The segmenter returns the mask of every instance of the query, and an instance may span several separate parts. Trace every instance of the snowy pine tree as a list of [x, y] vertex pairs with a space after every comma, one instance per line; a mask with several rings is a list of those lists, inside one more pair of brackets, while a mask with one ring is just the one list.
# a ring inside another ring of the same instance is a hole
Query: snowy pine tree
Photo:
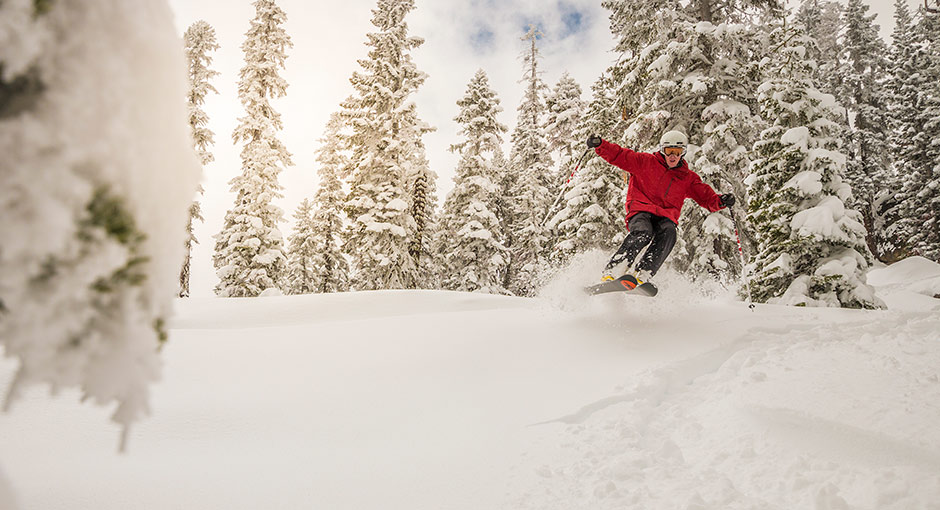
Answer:
[[286, 275], [286, 260], [283, 237], [278, 224], [284, 220], [283, 210], [272, 202], [282, 196], [278, 178], [283, 166], [292, 165], [290, 153], [275, 134], [283, 128], [280, 114], [273, 109], [270, 99], [285, 96], [287, 84], [277, 71], [283, 69], [286, 58], [285, 50], [292, 46], [290, 38], [282, 27], [288, 17], [272, 0], [255, 0], [256, 13], [242, 46], [246, 65], [241, 69], [238, 90], [245, 112], [233, 134], [233, 141], [246, 143], [241, 152], [243, 173], [230, 181], [231, 189], [236, 195], [234, 206], [226, 213], [222, 230], [216, 237], [214, 264], [220, 281], [214, 290], [222, 297], [253, 297], [269, 290], [281, 289]]
[[900, 186], [900, 193], [895, 198], [899, 219], [889, 231], [889, 235], [905, 239], [911, 254], [922, 256], [940, 262], [940, 16], [933, 14], [927, 15], [921, 9], [916, 31], [916, 42], [910, 57], [922, 80], [912, 80], [911, 86], [919, 87], [915, 100], [916, 114], [912, 124], [917, 131], [902, 152], [901, 159], [904, 165], [901, 169], [901, 174], [904, 178]]
[[423, 39], [409, 36], [405, 16], [415, 8], [414, 0], [379, 0], [373, 12], [372, 24], [379, 30], [368, 34], [369, 58], [358, 61], [363, 71], [354, 72], [350, 80], [356, 93], [343, 104], [343, 115], [353, 132], [349, 140], [352, 156], [353, 171], [349, 180], [350, 192], [345, 209], [352, 223], [345, 242], [353, 261], [354, 286], [360, 290], [415, 288], [418, 284], [418, 263], [414, 255], [424, 241], [415, 217], [419, 211], [429, 209], [430, 200], [412, 196], [423, 177], [425, 195], [430, 196], [432, 175], [427, 168], [420, 137], [432, 129], [418, 118], [415, 105], [410, 98], [427, 77], [413, 62], [410, 52], [423, 44]]
[[507, 251], [503, 243], [504, 233], [497, 211], [497, 200], [501, 191], [499, 184], [500, 174], [493, 161], [503, 141], [501, 136], [509, 129], [498, 121], [497, 116], [503, 109], [496, 94], [490, 87], [488, 78], [483, 70], [479, 70], [468, 85], [465, 96], [457, 103], [461, 110], [454, 120], [462, 126], [458, 133], [465, 139], [450, 149], [461, 156], [454, 179], [454, 187], [446, 198], [439, 232], [435, 243], [442, 260], [441, 270], [444, 289], [505, 294], [504, 275], [508, 259]]
[[547, 269], [548, 232], [542, 223], [551, 203], [552, 167], [543, 121], [547, 112], [544, 98], [547, 87], [541, 79], [538, 64], [540, 57], [536, 41], [543, 35], [532, 25], [523, 40], [529, 41], [529, 49], [523, 52], [525, 93], [518, 109], [518, 121], [512, 136], [512, 151], [510, 155], [512, 182], [510, 194], [513, 201], [512, 208], [511, 235], [510, 290], [516, 294], [526, 296], [533, 295], [543, 272]]
[[813, 44], [798, 25], [773, 30], [768, 56], [761, 62], [766, 79], [758, 90], [761, 113], [771, 126], [762, 132], [754, 148], [756, 158], [748, 184], [750, 188], [749, 216], [758, 234], [759, 252], [754, 263], [757, 269], [750, 283], [755, 301], [804, 306], [836, 306], [855, 308], [877, 308], [883, 306], [863, 278], [871, 263], [865, 243], [865, 231], [860, 214], [845, 205], [851, 202], [851, 188], [842, 179], [846, 163], [840, 144], [844, 109], [837, 104], [833, 96], [819, 92], [812, 80], [814, 61], [807, 59], [808, 49]]
[[[196, 151], [203, 167], [215, 159], [208, 147], [214, 143], [214, 134], [208, 127], [208, 117], [202, 109], [206, 96], [210, 92], [219, 93], [209, 81], [220, 73], [209, 68], [213, 60], [209, 53], [218, 49], [215, 31], [207, 22], [200, 20], [189, 27], [184, 35], [184, 40], [189, 67], [189, 80], [190, 88], [187, 97], [189, 108], [189, 122]], [[199, 200], [194, 200], [190, 208], [190, 216], [187, 227], [187, 238], [185, 244], [185, 256], [180, 275], [179, 297], [188, 297], [190, 292], [189, 287], [192, 244], [198, 243], [193, 231], [193, 221], [204, 221]], [[205, 191], [200, 184], [196, 192], [201, 196]]]
[[515, 184], [515, 176], [511, 169], [511, 165], [502, 148], [498, 147], [494, 152], [492, 164], [500, 191], [494, 201], [494, 212], [499, 220], [500, 230], [504, 234], [502, 238], [503, 244], [507, 251], [507, 264], [503, 273], [503, 288], [509, 290], [511, 286], [511, 259], [512, 255], [511, 250], [512, 243], [511, 230], [513, 219], [514, 201], [511, 193]]
[[795, 14], [794, 21], [804, 27], [808, 36], [814, 39], [816, 43], [811, 56], [817, 63], [814, 78], [821, 91], [832, 93], [838, 89], [840, 83], [839, 68], [841, 44], [839, 39], [840, 31], [843, 26], [842, 13], [842, 7], [837, 1], [821, 0], [803, 0]]
[[901, 206], [912, 198], [904, 193], [905, 179], [914, 174], [916, 169], [929, 164], [929, 136], [924, 131], [922, 111], [926, 97], [921, 92], [931, 84], [931, 78], [923, 72], [927, 56], [923, 46], [917, 39], [913, 20], [906, 0], [895, 0], [895, 26], [892, 36], [893, 42], [888, 55], [888, 78], [885, 83], [889, 137], [888, 142], [893, 159], [892, 170], [880, 192], [876, 194], [874, 208], [874, 226], [877, 245], [875, 255], [882, 261], [893, 262], [908, 256], [911, 233], [901, 231]]
[[577, 132], [585, 106], [581, 98], [582, 92], [580, 85], [565, 71], [546, 99], [547, 117], [545, 130], [548, 140], [548, 146], [551, 153], [557, 155], [558, 168], [552, 180], [554, 185], [550, 190], [554, 196], [569, 176], [571, 167], [575, 164], [574, 159], [583, 152], [584, 140], [578, 139]]
[[[876, 191], [882, 187], [888, 178], [889, 162], [887, 148], [888, 130], [884, 113], [886, 108], [883, 85], [887, 63], [885, 58], [887, 50], [878, 33], [878, 26], [874, 24], [875, 14], [867, 15], [869, 7], [860, 0], [849, 0], [843, 12], [845, 29], [843, 34], [840, 60], [838, 97], [847, 109], [851, 128], [846, 131], [846, 153], [848, 157], [846, 179], [851, 186], [857, 203], [855, 207], [863, 214], [867, 230], [873, 234], [874, 217], [873, 206]], [[874, 237], [869, 236], [868, 243], [874, 253], [876, 249]]]
[[[746, 205], [747, 189], [744, 183], [750, 167], [752, 154], [749, 147], [757, 136], [764, 124], [748, 104], [732, 100], [717, 100], [702, 112], [704, 142], [691, 163], [701, 176], [728, 176], [720, 181], [724, 191], [733, 192], [741, 201], [741, 205]], [[736, 254], [737, 244], [730, 242], [736, 228], [747, 253], [753, 253], [754, 243], [750, 227], [746, 225], [735, 225], [731, 218], [723, 213], [711, 213], [699, 208], [691, 208], [684, 211], [683, 236], [684, 242], [678, 251], [694, 274], [703, 270], [716, 276], [723, 273], [738, 274], [743, 269]], [[745, 218], [737, 216], [739, 222]]]
[[0, 159], [0, 315], [0, 350], [18, 363], [3, 405], [8, 410], [29, 386], [47, 385], [56, 393], [76, 388], [84, 400], [109, 408], [112, 420], [122, 426], [125, 441], [130, 426], [149, 412], [149, 386], [160, 378], [161, 364], [158, 349], [167, 336], [166, 323], [176, 294], [187, 212], [197, 186], [199, 166], [186, 123], [185, 95], [187, 90], [184, 60], [170, 10], [165, 3], [144, 8], [121, 0], [78, 0], [66, 2], [0, 1]]
[[343, 251], [342, 238], [345, 198], [340, 176], [348, 170], [350, 162], [343, 152], [342, 120], [338, 114], [333, 114], [328, 122], [317, 158], [318, 164], [319, 186], [314, 198], [315, 209], [312, 220], [311, 235], [315, 247], [312, 265], [314, 273], [313, 291], [321, 293], [344, 292], [349, 290], [350, 268]]
[[[556, 241], [552, 254], [553, 261], [564, 263], [577, 253], [596, 248], [608, 250], [620, 245], [625, 234], [624, 221], [624, 179], [619, 171], [601, 158], [595, 156], [591, 150], [582, 166], [563, 189], [564, 194], [560, 210], [546, 224], [553, 230]], [[604, 73], [592, 87], [593, 97], [588, 104], [580, 126], [574, 138], [581, 140], [581, 148], [589, 136], [603, 133], [608, 139], [619, 140], [618, 125], [621, 119], [617, 111], [610, 74]]]
[[295, 224], [293, 232], [288, 238], [288, 248], [287, 279], [285, 287], [286, 293], [294, 295], [308, 294], [316, 291], [316, 283], [315, 278], [317, 266], [315, 261], [318, 251], [318, 247], [316, 243], [313, 215], [313, 206], [308, 199], [304, 199], [294, 214]]
[[418, 134], [427, 131], [426, 126], [422, 125], [421, 129], [416, 134], [412, 145], [414, 152], [411, 164], [406, 174], [407, 188], [411, 201], [411, 214], [415, 227], [410, 239], [409, 254], [415, 262], [417, 270], [413, 287], [421, 289], [431, 289], [440, 288], [435, 276], [439, 271], [436, 260], [431, 248], [437, 229], [436, 210], [437, 206], [436, 193], [437, 174], [431, 170], [426, 155], [425, 147]]

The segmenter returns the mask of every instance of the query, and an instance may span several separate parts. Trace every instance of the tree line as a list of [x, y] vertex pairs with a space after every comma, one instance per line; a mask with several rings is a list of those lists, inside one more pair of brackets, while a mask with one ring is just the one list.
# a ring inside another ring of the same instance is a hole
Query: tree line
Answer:
[[[378, 0], [366, 44], [370, 52], [350, 78], [354, 90], [326, 125], [317, 159], [320, 188], [295, 211], [293, 233], [285, 242], [278, 225], [285, 220], [273, 201], [281, 197], [277, 174], [290, 163], [290, 154], [276, 138], [281, 119], [268, 100], [285, 94], [286, 84], [278, 75], [291, 40], [281, 26], [287, 17], [273, 0], [256, 0], [256, 16], [246, 36], [239, 93], [246, 112], [233, 136], [243, 144], [243, 173], [230, 183], [237, 199], [216, 239], [214, 262], [220, 282], [214, 289], [219, 296], [255, 296], [271, 289], [290, 294], [421, 287], [533, 296], [547, 277], [582, 252], [613, 247], [623, 238], [623, 178], [598, 158], [591, 158], [571, 176], [588, 135], [595, 134], [637, 150], [653, 150], [662, 131], [679, 128], [693, 141], [688, 162], [711, 186], [738, 194], [747, 211], [735, 218], [688, 207], [680, 224], [680, 240], [670, 265], [693, 278], [730, 278], [746, 274], [753, 284], [753, 299], [763, 302], [871, 308], [881, 306], [863, 279], [875, 259], [889, 263], [914, 254], [940, 260], [940, 164], [937, 134], [940, 61], [938, 20], [922, 7], [912, 14], [905, 1], [897, 0], [892, 44], [883, 42], [866, 4], [807, 0], [791, 12], [773, 0], [662, 2], [605, 0], [618, 59], [592, 83], [590, 98], [583, 101], [581, 87], [566, 72], [553, 88], [542, 82], [539, 43], [544, 35], [533, 26], [524, 37], [522, 81], [526, 86], [512, 134], [497, 118], [504, 109], [484, 70], [478, 70], [457, 102], [460, 140], [449, 148], [459, 155], [453, 186], [440, 207], [436, 203], [436, 174], [429, 168], [422, 136], [434, 129], [418, 116], [412, 96], [426, 79], [410, 56], [424, 41], [409, 34], [406, 17], [415, 7], [414, 0]], [[190, 110], [198, 113], [210, 80], [206, 52], [216, 47], [211, 27], [200, 21], [187, 32], [193, 87]], [[197, 148], [205, 159], [208, 135], [204, 114], [191, 117]], [[735, 227], [744, 241], [747, 267], [736, 256]]]

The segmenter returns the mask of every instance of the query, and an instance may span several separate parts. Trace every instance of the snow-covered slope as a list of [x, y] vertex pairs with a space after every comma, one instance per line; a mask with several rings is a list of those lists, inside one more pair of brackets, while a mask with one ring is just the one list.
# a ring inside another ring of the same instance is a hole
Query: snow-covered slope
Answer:
[[[871, 281], [889, 296], [887, 312], [759, 306], [753, 312], [720, 291], [704, 296], [678, 278], [665, 276], [657, 299], [612, 295], [584, 299], [576, 293], [579, 276], [550, 285], [540, 300], [417, 290], [249, 299], [181, 299], [165, 358], [164, 380], [153, 389], [153, 416], [133, 430], [127, 455], [116, 454], [117, 435], [101, 409], [79, 404], [75, 394], [29, 393], [0, 419], [0, 469], [10, 482], [21, 510], [214, 509], [654, 509], [936, 509], [940, 493], [940, 301], [915, 290], [940, 267], [916, 261], [873, 271]], [[0, 388], [8, 381], [14, 366], [0, 362]]]

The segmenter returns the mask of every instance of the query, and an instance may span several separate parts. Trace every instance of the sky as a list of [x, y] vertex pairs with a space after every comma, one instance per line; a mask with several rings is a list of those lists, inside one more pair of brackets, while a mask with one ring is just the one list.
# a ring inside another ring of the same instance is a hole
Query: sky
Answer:
[[[451, 188], [458, 157], [446, 149], [460, 141], [454, 119], [458, 112], [457, 101], [463, 97], [468, 83], [478, 69], [486, 71], [504, 109], [500, 120], [513, 130], [517, 109], [523, 94], [521, 53], [527, 48], [521, 38], [529, 24], [536, 24], [545, 35], [540, 43], [542, 79], [552, 88], [566, 70], [581, 85], [584, 100], [589, 100], [591, 83], [615, 60], [614, 41], [608, 29], [608, 13], [597, 0], [416, 0], [416, 9], [406, 17], [410, 35], [424, 38], [426, 43], [411, 54], [418, 68], [429, 76], [414, 98], [420, 117], [437, 130], [424, 137], [431, 169], [438, 174], [438, 204]], [[347, 0], [341, 4], [323, 1], [279, 0], [278, 5], [288, 14], [284, 27], [294, 42], [281, 74], [289, 84], [286, 96], [272, 102], [283, 117], [284, 127], [279, 136], [293, 156], [294, 165], [281, 174], [280, 183], [285, 189], [280, 205], [287, 221], [280, 226], [286, 238], [293, 226], [293, 213], [304, 198], [312, 198], [317, 184], [315, 153], [328, 118], [352, 92], [349, 79], [367, 53], [366, 34], [375, 30], [371, 21], [375, 0]], [[212, 82], [220, 94], [208, 96], [205, 107], [216, 142], [210, 149], [217, 160], [206, 166], [203, 184], [206, 191], [201, 200], [205, 222], [196, 226], [197, 245], [193, 253], [192, 295], [208, 295], [216, 282], [212, 268], [213, 235], [220, 231], [224, 214], [235, 199], [227, 183], [241, 172], [240, 147], [232, 143], [231, 134], [243, 110], [236, 93], [238, 73], [244, 62], [240, 47], [255, 11], [250, 0], [170, 0], [179, 34], [198, 19], [214, 26], [221, 49], [213, 53], [212, 68], [221, 73]], [[871, 4], [886, 39], [892, 27], [893, 0], [877, 0]]]

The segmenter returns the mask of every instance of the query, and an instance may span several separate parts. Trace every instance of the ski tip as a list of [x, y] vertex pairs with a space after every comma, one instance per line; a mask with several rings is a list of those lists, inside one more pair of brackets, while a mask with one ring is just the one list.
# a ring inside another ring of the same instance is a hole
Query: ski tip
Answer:
[[637, 287], [636, 291], [645, 295], [649, 297], [655, 297], [658, 293], [658, 288], [650, 283], [647, 282], [642, 284]]

